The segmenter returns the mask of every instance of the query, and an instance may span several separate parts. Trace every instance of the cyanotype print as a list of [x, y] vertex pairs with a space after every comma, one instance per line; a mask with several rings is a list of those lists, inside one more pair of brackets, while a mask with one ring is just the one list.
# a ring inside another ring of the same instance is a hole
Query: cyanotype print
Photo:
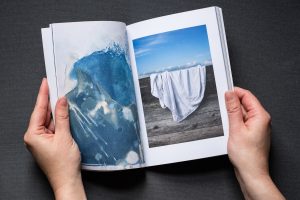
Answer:
[[66, 94], [69, 104], [71, 127], [72, 135], [79, 146], [82, 157], [82, 163], [86, 165], [105, 166], [115, 166], [127, 168], [131, 166], [138, 165], [143, 163], [143, 158], [139, 134], [139, 127], [133, 81], [130, 66], [126, 58], [126, 51], [120, 47], [117, 43], [113, 44], [102, 50], [94, 52], [82, 58], [75, 62], [69, 74], [69, 78], [77, 82], [76, 87]]

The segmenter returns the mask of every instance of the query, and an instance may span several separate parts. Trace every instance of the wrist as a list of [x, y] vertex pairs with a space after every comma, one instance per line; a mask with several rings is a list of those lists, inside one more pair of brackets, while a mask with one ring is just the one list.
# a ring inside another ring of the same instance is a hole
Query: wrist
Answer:
[[254, 199], [274, 199], [278, 200], [285, 199], [283, 195], [280, 192], [272, 180], [268, 172], [254, 173], [239, 173], [238, 170], [234, 170], [242, 191], [245, 197], [245, 199], [249, 200]]
[[71, 179], [67, 180], [63, 183], [59, 185], [53, 185], [53, 187], [52, 187], [54, 192], [55, 198], [57, 200], [64, 199], [62, 200], [68, 199], [77, 200], [85, 200], [86, 198], [84, 188], [81, 177], [81, 174], [77, 175], [79, 176], [74, 177]]
[[259, 169], [261, 170], [255, 169], [244, 169], [240, 170], [236, 168], [234, 169], [237, 177], [245, 184], [249, 184], [254, 181], [263, 182], [270, 179], [270, 176], [268, 168], [264, 169]]

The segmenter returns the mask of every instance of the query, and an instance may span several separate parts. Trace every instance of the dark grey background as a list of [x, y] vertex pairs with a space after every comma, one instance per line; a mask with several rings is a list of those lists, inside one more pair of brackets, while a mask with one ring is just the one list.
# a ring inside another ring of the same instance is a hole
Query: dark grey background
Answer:
[[[53, 195], [45, 177], [36, 165], [33, 159], [23, 144], [23, 138], [41, 80], [45, 75], [40, 28], [54, 22], [82, 21], [87, 20], [119, 20], [128, 24], [151, 18], [174, 13], [216, 5], [223, 8], [223, 12], [234, 81], [236, 85], [249, 89], [258, 97], [272, 116], [272, 143], [270, 163], [271, 174], [275, 182], [288, 199], [300, 199], [300, 120], [299, 116], [300, 92], [300, 4], [298, 0], [290, 1], [250, 1], [246, 2], [230, 1], [196, 1], [171, 0], [133, 1], [67, 0], [11, 1], [1, 0], [0, 5], [0, 137], [0, 199], [53, 199]], [[241, 199], [242, 196], [231, 165], [226, 155], [219, 157], [130, 171], [113, 173], [100, 173], [84, 172], [83, 177], [86, 190], [89, 199], [220, 199]]]

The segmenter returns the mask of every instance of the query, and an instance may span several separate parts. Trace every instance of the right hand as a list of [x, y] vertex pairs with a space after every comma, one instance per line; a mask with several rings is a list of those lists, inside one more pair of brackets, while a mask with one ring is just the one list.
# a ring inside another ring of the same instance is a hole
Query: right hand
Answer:
[[236, 175], [246, 199], [284, 199], [284, 198], [274, 184], [270, 177], [269, 172], [268, 158], [270, 147], [270, 123], [271, 119], [269, 114], [262, 106], [255, 96], [250, 92], [241, 88], [235, 87], [234, 91], [226, 92], [225, 97], [229, 121], [229, 129], [228, 152], [229, 158], [234, 167]]

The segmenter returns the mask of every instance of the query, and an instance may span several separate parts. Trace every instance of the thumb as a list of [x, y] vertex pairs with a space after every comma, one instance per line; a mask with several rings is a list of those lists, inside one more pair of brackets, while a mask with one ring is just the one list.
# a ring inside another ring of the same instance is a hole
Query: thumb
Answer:
[[240, 101], [238, 97], [235, 93], [234, 91], [229, 91], [225, 93], [225, 97], [226, 105], [229, 121], [229, 125], [230, 129], [236, 130], [235, 129], [240, 127], [243, 123], [243, 116], [242, 109]]
[[66, 97], [62, 97], [57, 101], [55, 111], [55, 133], [58, 133], [59, 131], [59, 135], [63, 135], [70, 134], [70, 130], [69, 117], [68, 105]]

